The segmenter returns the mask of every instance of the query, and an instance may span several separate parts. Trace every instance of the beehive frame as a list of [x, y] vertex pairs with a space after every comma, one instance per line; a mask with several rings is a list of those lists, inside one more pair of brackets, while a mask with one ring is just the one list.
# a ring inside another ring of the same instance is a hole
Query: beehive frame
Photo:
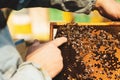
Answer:
[[[118, 22], [110, 22], [106, 23], [77, 23], [77, 25], [91, 27], [91, 26], [94, 27], [101, 27], [101, 29], [105, 28], [108, 29], [108, 32], [112, 32], [116, 33], [120, 32], [120, 23]], [[50, 30], [51, 34], [51, 41], [53, 38], [54, 29], [55, 29], [62, 25], [68, 25], [66, 24], [70, 25], [74, 25], [75, 24], [76, 26], [76, 23], [51, 23], [51, 29], [50, 27], [51, 32]], [[72, 80], [71, 78], [70, 80]], [[113, 29], [114, 29], [114, 30], [113, 31]], [[119, 39], [120, 39], [120, 38], [119, 37]], [[62, 78], [62, 80], [63, 80], [63, 79]], [[76, 80], [76, 79], [75, 78], [75, 80]]]
[[[100, 27], [98, 26], [107, 27], [111, 26], [118, 27], [119, 27], [120, 26], [120, 22], [105, 22], [103, 23], [78, 23], [77, 24], [83, 26], [81, 25], [85, 26], [83, 25], [94, 26], [92, 27], [97, 26]], [[51, 22], [50, 25], [50, 40], [53, 40], [53, 37], [54, 29], [57, 29], [57, 27], [55, 27], [56, 25], [61, 26], [59, 25], [64, 25], [69, 24], [69, 23], [61, 22]], [[120, 27], [119, 30], [117, 27], [117, 30], [115, 31], [119, 32], [120, 31]], [[77, 23], [71, 23], [71, 24], [75, 24]]]

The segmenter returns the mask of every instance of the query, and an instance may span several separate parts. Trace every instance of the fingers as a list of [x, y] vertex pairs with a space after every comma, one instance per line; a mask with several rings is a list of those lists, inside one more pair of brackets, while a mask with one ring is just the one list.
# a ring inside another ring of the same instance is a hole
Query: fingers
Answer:
[[57, 38], [52, 41], [52, 43], [56, 45], [57, 47], [63, 44], [63, 43], [67, 42], [67, 38], [63, 37], [59, 37], [61, 38]]
[[40, 41], [38, 40], [34, 40], [34, 41], [32, 45], [33, 46], [39, 46], [40, 45]]

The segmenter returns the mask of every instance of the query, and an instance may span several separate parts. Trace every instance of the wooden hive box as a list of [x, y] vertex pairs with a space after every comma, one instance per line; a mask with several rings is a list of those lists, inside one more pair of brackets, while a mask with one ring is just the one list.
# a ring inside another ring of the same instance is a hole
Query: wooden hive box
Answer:
[[56, 33], [55, 37], [59, 37], [64, 36], [68, 38], [68, 42], [64, 44], [59, 47], [61, 49], [63, 58], [64, 65], [63, 69], [60, 74], [59, 74], [52, 80], [119, 80], [120, 78], [120, 23], [118, 22], [109, 22], [107, 23], [51, 23], [50, 39], [52, 40], [53, 39], [54, 29], [57, 29], [57, 33]]

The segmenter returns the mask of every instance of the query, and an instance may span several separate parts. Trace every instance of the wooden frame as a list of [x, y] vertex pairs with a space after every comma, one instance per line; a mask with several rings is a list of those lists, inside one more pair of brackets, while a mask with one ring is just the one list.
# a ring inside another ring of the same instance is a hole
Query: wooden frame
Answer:
[[[102, 23], [77, 23], [78, 25], [82, 25], [85, 26], [83, 25], [94, 26], [92, 27], [97, 26], [99, 27], [100, 26], [107, 27], [111, 26], [120, 27], [120, 22], [106, 22]], [[58, 26], [63, 25], [70, 24], [70, 23], [60, 22], [51, 22], [50, 25], [50, 40], [54, 39], [53, 38], [54, 28], [58, 28], [53, 26], [58, 25], [60, 25]], [[76, 23], [71, 23], [71, 24], [75, 25], [73, 24], [76, 24]], [[117, 30], [120, 31], [120, 28]]]

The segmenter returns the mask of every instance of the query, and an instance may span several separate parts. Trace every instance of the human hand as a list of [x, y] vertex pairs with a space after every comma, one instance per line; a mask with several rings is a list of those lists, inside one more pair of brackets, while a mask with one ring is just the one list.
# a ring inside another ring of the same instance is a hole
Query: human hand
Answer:
[[26, 55], [27, 56], [33, 52], [41, 46], [42, 46], [42, 45], [39, 40], [35, 39], [29, 47], [27, 48]]
[[68, 40], [64, 37], [60, 37], [62, 38], [57, 38], [54, 40], [44, 44], [44, 45], [41, 46], [36, 50], [30, 54], [26, 57], [26, 61], [27, 61], [39, 64], [43, 70], [47, 71], [51, 78], [55, 77], [62, 69], [63, 67], [63, 59], [61, 55], [61, 52], [58, 47], [59, 46], [67, 41]]
[[114, 0], [97, 0], [95, 6], [97, 10], [98, 10], [101, 15], [112, 20], [116, 21], [120, 21], [120, 3], [119, 3]]

